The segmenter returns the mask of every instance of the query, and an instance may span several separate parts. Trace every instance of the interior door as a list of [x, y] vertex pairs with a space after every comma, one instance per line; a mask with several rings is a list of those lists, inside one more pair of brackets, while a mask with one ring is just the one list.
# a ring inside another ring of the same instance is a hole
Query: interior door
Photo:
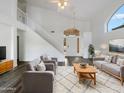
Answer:
[[17, 62], [19, 62], [19, 36], [17, 36]]
[[67, 52], [67, 56], [77, 56], [78, 55], [77, 50], [77, 38], [75, 37], [68, 37], [67, 40], [67, 50], [66, 48]]

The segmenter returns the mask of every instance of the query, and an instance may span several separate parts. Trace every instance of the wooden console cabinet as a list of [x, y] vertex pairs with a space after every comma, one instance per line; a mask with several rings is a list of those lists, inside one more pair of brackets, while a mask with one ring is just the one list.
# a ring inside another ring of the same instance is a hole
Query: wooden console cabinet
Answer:
[[2, 74], [13, 69], [13, 60], [4, 60], [0, 62], [0, 74]]

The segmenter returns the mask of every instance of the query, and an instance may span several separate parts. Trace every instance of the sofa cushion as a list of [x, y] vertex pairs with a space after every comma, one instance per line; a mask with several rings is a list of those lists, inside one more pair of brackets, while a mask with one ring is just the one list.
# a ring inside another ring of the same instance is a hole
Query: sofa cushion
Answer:
[[29, 62], [26, 66], [26, 70], [29, 71], [35, 71], [35, 67], [30, 63]]
[[94, 64], [97, 68], [101, 69], [103, 63], [104, 64], [108, 64], [108, 62], [104, 61], [95, 61], [93, 62]]
[[35, 59], [33, 60], [26, 65], [26, 70], [29, 71], [36, 71], [36, 67], [38, 63], [39, 64], [40, 63], [40, 59]]
[[124, 59], [120, 58], [118, 58], [117, 63], [117, 65], [122, 66], [124, 65]]
[[51, 60], [51, 57], [46, 55], [42, 56], [40, 56], [40, 60], [44, 61]]
[[115, 75], [120, 76], [120, 66], [119, 66], [116, 64], [108, 63], [110, 64], [102, 64], [102, 70], [107, 71], [105, 72], [109, 72]]
[[116, 55], [117, 56], [113, 56], [111, 60], [111, 64], [112, 63], [116, 64], [117, 62], [118, 56]]
[[57, 62], [59, 60], [57, 58], [53, 57], [50, 59]]

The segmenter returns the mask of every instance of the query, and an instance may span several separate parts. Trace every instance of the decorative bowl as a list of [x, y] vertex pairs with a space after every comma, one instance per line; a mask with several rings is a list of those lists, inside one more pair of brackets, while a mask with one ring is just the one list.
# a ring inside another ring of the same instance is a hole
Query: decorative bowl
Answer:
[[85, 63], [81, 63], [80, 66], [82, 68], [86, 68], [87, 66], [87, 64]]

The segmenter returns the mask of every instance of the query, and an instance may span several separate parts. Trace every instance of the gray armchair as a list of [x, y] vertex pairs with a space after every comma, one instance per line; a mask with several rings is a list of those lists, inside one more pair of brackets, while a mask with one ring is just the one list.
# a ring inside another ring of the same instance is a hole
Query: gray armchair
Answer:
[[46, 64], [52, 64], [50, 63], [54, 64], [53, 68], [54, 67], [53, 69], [55, 74], [56, 74], [56, 70], [57, 66], [56, 61], [49, 60], [45, 61], [42, 61]]
[[54, 57], [52, 57], [51, 60], [53, 60], [57, 62], [58, 62], [58, 59]]
[[57, 66], [57, 65], [56, 61], [52, 60], [45, 60], [43, 61], [46, 65], [46, 63], [53, 63], [56, 68]]
[[57, 65], [58, 61], [57, 63], [58, 59], [54, 57], [51, 58], [51, 60], [48, 60], [46, 57], [44, 60], [43, 56], [40, 56], [40, 59], [43, 60], [44, 63], [53, 63], [55, 67], [55, 73], [56, 75], [56, 70], [58, 63]]
[[45, 61], [47, 64], [49, 62], [55, 64], [56, 68], [57, 66], [58, 59], [56, 57], [52, 57], [50, 61], [48, 58], [44, 58], [43, 56], [40, 56], [40, 60]]
[[47, 71], [38, 71], [32, 70], [29, 68], [35, 67], [33, 63], [33, 65], [29, 63], [28, 65], [27, 63], [27, 70], [29, 71], [24, 72], [23, 77], [23, 83], [24, 89], [23, 93], [53, 93], [53, 88], [54, 74], [55, 69], [54, 64], [50, 63], [47, 63], [45, 64], [46, 68]]
[[28, 71], [24, 73], [23, 78], [24, 89], [24, 93], [53, 93], [53, 75], [54, 77], [53, 73], [52, 73], [49, 71], [42, 72], [38, 71]]

